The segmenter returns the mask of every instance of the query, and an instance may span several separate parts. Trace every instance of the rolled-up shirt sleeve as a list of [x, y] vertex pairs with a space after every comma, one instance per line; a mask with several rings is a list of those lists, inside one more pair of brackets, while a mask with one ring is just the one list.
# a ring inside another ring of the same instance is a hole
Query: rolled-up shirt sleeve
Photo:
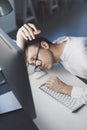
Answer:
[[87, 86], [83, 86], [85, 87], [73, 87], [71, 94], [71, 97], [76, 98], [80, 98], [84, 100], [85, 104], [87, 104]]

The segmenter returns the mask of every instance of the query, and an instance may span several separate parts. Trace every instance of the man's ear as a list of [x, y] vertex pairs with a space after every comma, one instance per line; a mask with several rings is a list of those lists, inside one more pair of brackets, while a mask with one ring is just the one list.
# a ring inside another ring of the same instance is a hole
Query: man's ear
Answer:
[[41, 47], [45, 49], [49, 49], [49, 46], [47, 42], [43, 41], [41, 43]]

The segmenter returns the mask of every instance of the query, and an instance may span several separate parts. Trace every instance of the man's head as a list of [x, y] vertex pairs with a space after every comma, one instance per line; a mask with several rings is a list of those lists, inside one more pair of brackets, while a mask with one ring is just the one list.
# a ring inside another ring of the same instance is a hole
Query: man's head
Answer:
[[50, 49], [51, 46], [53, 45], [50, 41], [43, 37], [36, 37], [34, 40], [28, 41], [25, 43], [24, 52], [25, 52], [26, 62], [30, 63], [28, 64], [34, 64], [32, 65], [38, 66], [42, 69], [48, 69], [52, 68], [52, 67], [54, 60], [53, 55]]

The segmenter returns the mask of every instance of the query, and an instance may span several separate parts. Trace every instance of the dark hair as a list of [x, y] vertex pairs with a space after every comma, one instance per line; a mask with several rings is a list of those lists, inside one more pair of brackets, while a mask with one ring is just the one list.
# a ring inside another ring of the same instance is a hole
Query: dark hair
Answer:
[[48, 39], [41, 36], [36, 36], [38, 37], [34, 37], [36, 38], [32, 40], [28, 40], [25, 42], [24, 49], [24, 53], [25, 53], [28, 47], [33, 45], [38, 47], [42, 41], [44, 41], [48, 43], [50, 45], [53, 43], [48, 40]]

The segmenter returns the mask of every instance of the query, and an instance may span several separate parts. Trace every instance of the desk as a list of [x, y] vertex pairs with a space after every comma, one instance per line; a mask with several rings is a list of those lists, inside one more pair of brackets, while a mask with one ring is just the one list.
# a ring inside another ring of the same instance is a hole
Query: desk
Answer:
[[[0, 95], [0, 130], [38, 130], [38, 129], [34, 123], [29, 116], [29, 114], [28, 116], [22, 108], [20, 104], [11, 90], [10, 88], [9, 90], [9, 86], [6, 82], [5, 84], [0, 86], [0, 90], [3, 90], [4, 89], [4, 91], [0, 91], [3, 93]], [[3, 76], [1, 72], [0, 73], [0, 81], [4, 81], [3, 80]], [[2, 87], [3, 89], [1, 89]], [[3, 82], [0, 82], [1, 83]]]
[[38, 129], [33, 122], [29, 117], [24, 111], [22, 108], [21, 110], [17, 110], [13, 112], [8, 113], [0, 115], [0, 130], [38, 130]]
[[61, 66], [60, 65], [56, 66], [51, 70], [47, 72], [50, 74], [48, 74], [40, 79], [41, 80], [37, 80], [33, 74], [29, 76], [32, 90], [33, 97], [36, 111], [37, 118], [34, 121], [37, 126], [39, 129], [40, 130], [86, 130], [87, 128], [87, 106], [86, 106], [81, 109], [77, 113], [73, 113], [64, 106], [58, 102], [50, 96], [45, 93], [39, 89], [39, 87], [49, 76], [54, 75], [58, 75], [59, 78], [65, 82], [72, 85], [79, 86], [83, 86], [86, 84], [81, 81], [81, 80], [76, 77], [72, 75]]

